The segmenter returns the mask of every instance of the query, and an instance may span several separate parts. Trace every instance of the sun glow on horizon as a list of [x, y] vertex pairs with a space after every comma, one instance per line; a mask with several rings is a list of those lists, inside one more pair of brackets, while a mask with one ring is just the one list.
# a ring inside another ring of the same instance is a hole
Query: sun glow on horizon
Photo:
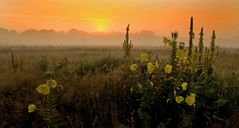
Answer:
[[206, 0], [194, 1], [186, 0], [178, 1], [174, 0], [170, 1], [158, 0], [137, 0], [128, 1], [124, 0], [120, 1], [105, 0], [101, 1], [77, 0], [41, 0], [43, 1], [35, 0], [28, 1], [20, 0], [0, 0], [0, 27], [19, 31], [23, 31], [27, 29], [53, 29], [57, 31], [66, 31], [72, 28], [74, 28], [88, 32], [125, 32], [125, 28], [127, 24], [132, 24], [131, 32], [139, 32], [143, 30], [149, 30], [160, 35], [176, 30], [180, 32], [183, 35], [188, 35], [189, 28], [188, 27], [190, 17], [193, 16], [195, 20], [195, 31], [200, 31], [201, 26], [206, 27], [205, 32], [208, 33], [215, 29], [219, 35], [224, 37], [238, 35], [239, 33], [239, 10], [238, 6], [239, 2], [238, 0], [212, 0], [210, 1]]
[[95, 32], [105, 32], [109, 31], [109, 25], [110, 25], [108, 20], [106, 19], [98, 18], [94, 18], [96, 19], [92, 19], [91, 22], [92, 27]]

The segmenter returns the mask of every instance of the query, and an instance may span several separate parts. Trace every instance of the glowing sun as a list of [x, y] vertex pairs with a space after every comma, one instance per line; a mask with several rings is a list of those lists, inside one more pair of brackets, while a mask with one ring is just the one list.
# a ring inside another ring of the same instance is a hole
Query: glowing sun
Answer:
[[109, 23], [109, 21], [105, 19], [100, 19], [96, 18], [98, 19], [94, 19], [92, 25], [93, 29], [97, 32], [104, 32], [108, 31]]

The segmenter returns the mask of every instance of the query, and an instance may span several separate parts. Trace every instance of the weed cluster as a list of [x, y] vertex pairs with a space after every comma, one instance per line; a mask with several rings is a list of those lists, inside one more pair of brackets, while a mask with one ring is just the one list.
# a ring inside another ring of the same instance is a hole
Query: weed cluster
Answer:
[[[189, 48], [183, 47], [185, 46], [177, 41], [178, 35], [177, 31], [172, 33], [172, 38], [164, 38], [164, 43], [171, 48], [171, 55], [167, 62], [160, 63], [157, 59], [153, 59], [153, 57], [146, 53], [141, 53], [141, 61], [130, 65], [131, 73], [129, 85], [131, 86], [131, 97], [135, 97], [132, 106], [136, 106], [131, 110], [132, 114], [132, 121], [128, 122], [131, 127], [142, 127], [146, 128], [157, 127], [196, 127], [200, 128], [205, 127], [215, 127], [219, 125], [223, 127], [230, 127], [231, 125], [224, 114], [220, 113], [225, 111], [225, 106], [227, 106], [230, 101], [226, 95], [228, 90], [235, 87], [227, 87], [223, 86], [226, 82], [219, 78], [213, 68], [213, 65], [217, 56], [215, 49], [215, 30], [213, 33], [210, 48], [204, 47], [203, 36], [203, 27], [200, 33], [199, 45], [195, 47], [192, 42], [194, 36], [193, 27], [193, 20], [191, 17]], [[238, 106], [238, 102], [235, 102]]]

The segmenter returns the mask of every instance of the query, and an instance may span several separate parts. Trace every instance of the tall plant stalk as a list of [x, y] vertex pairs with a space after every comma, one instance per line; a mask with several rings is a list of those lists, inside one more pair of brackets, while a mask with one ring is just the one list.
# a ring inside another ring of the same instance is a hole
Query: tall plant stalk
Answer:
[[188, 55], [190, 59], [192, 55], [193, 41], [194, 37], [193, 26], [193, 17], [191, 17], [190, 24], [190, 28], [189, 37], [190, 35], [189, 40], [189, 50]]
[[203, 37], [204, 35], [203, 28], [202, 26], [201, 31], [199, 34], [200, 35], [199, 42], [199, 47], [198, 45], [199, 49], [199, 64], [202, 60], [203, 53], [204, 47], [203, 39], [204, 41]]
[[125, 38], [123, 45], [124, 53], [124, 57], [129, 57], [131, 53], [133, 46], [132, 42], [131, 41], [130, 39], [129, 41], [129, 28], [130, 24], [129, 23], [126, 29], [126, 33]]

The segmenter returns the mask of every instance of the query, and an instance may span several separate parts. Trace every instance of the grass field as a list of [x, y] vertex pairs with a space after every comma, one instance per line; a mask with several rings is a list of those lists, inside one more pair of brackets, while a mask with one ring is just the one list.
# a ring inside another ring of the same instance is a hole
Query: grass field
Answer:
[[[141, 52], [147, 52], [152, 56], [156, 56], [161, 63], [165, 62], [169, 58], [170, 49], [166, 48], [135, 48], [130, 58], [124, 58], [122, 48], [114, 47], [105, 47], [107, 48], [94, 47], [14, 47], [14, 53], [11, 52], [11, 48], [3, 47], [0, 50], [0, 100], [0, 121], [1, 127], [88, 127], [138, 127], [137, 123], [139, 120], [135, 115], [135, 103], [138, 104], [134, 99], [135, 96], [130, 93], [130, 84], [133, 80], [127, 76], [130, 64], [138, 62]], [[27, 106], [31, 103], [41, 103], [40, 97], [35, 90], [37, 86], [43, 83], [49, 78], [49, 74], [60, 84], [64, 85], [64, 91], [55, 97], [57, 102], [54, 109], [58, 112], [50, 115], [54, 115], [46, 126], [44, 123], [44, 118], [40, 112], [32, 113], [27, 113]], [[227, 86], [232, 86], [238, 90], [239, 85], [238, 81], [239, 71], [239, 49], [228, 49], [220, 48], [218, 50], [219, 54], [216, 62], [214, 66], [215, 71], [220, 78], [234, 85], [224, 85]], [[225, 117], [224, 122], [231, 121], [234, 127], [238, 126], [236, 122], [238, 119], [238, 108], [230, 112], [233, 117]], [[215, 120], [213, 127], [224, 127], [226, 124], [220, 125]], [[11, 65], [14, 57], [14, 62], [18, 65], [16, 69]], [[231, 97], [237, 98], [238, 94], [232, 91]], [[238, 105], [238, 100], [233, 104]], [[228, 127], [233, 126], [228, 124]]]
[[[66, 58], [69, 62], [70, 67], [72, 68], [76, 65], [80, 63], [88, 63], [96, 61], [105, 57], [110, 57], [118, 59], [124, 59], [123, 55], [124, 53], [123, 49], [119, 47], [79, 47], [65, 46], [66, 47], [59, 46], [51, 47], [45, 46], [39, 47], [19, 47], [13, 48], [15, 53], [17, 58], [19, 61], [22, 55], [23, 61], [23, 67], [25, 72], [27, 71], [31, 72], [36, 64], [39, 62], [45, 57], [46, 57], [50, 64], [50, 68], [54, 68], [54, 64], [58, 63], [62, 60]], [[225, 75], [229, 73], [235, 73], [237, 76], [239, 72], [238, 66], [239, 64], [239, 49], [225, 48], [219, 48], [219, 54], [216, 61], [215, 68], [220, 75]], [[169, 49], [162, 47], [155, 48], [151, 47], [143, 48], [138, 46], [132, 53], [130, 60], [140, 59], [139, 58], [140, 53], [145, 52], [149, 52], [153, 54], [153, 55], [157, 55], [160, 60], [168, 59], [169, 55]], [[8, 47], [0, 47], [0, 71], [3, 73], [0, 75], [11, 72], [11, 50], [12, 48]]]

